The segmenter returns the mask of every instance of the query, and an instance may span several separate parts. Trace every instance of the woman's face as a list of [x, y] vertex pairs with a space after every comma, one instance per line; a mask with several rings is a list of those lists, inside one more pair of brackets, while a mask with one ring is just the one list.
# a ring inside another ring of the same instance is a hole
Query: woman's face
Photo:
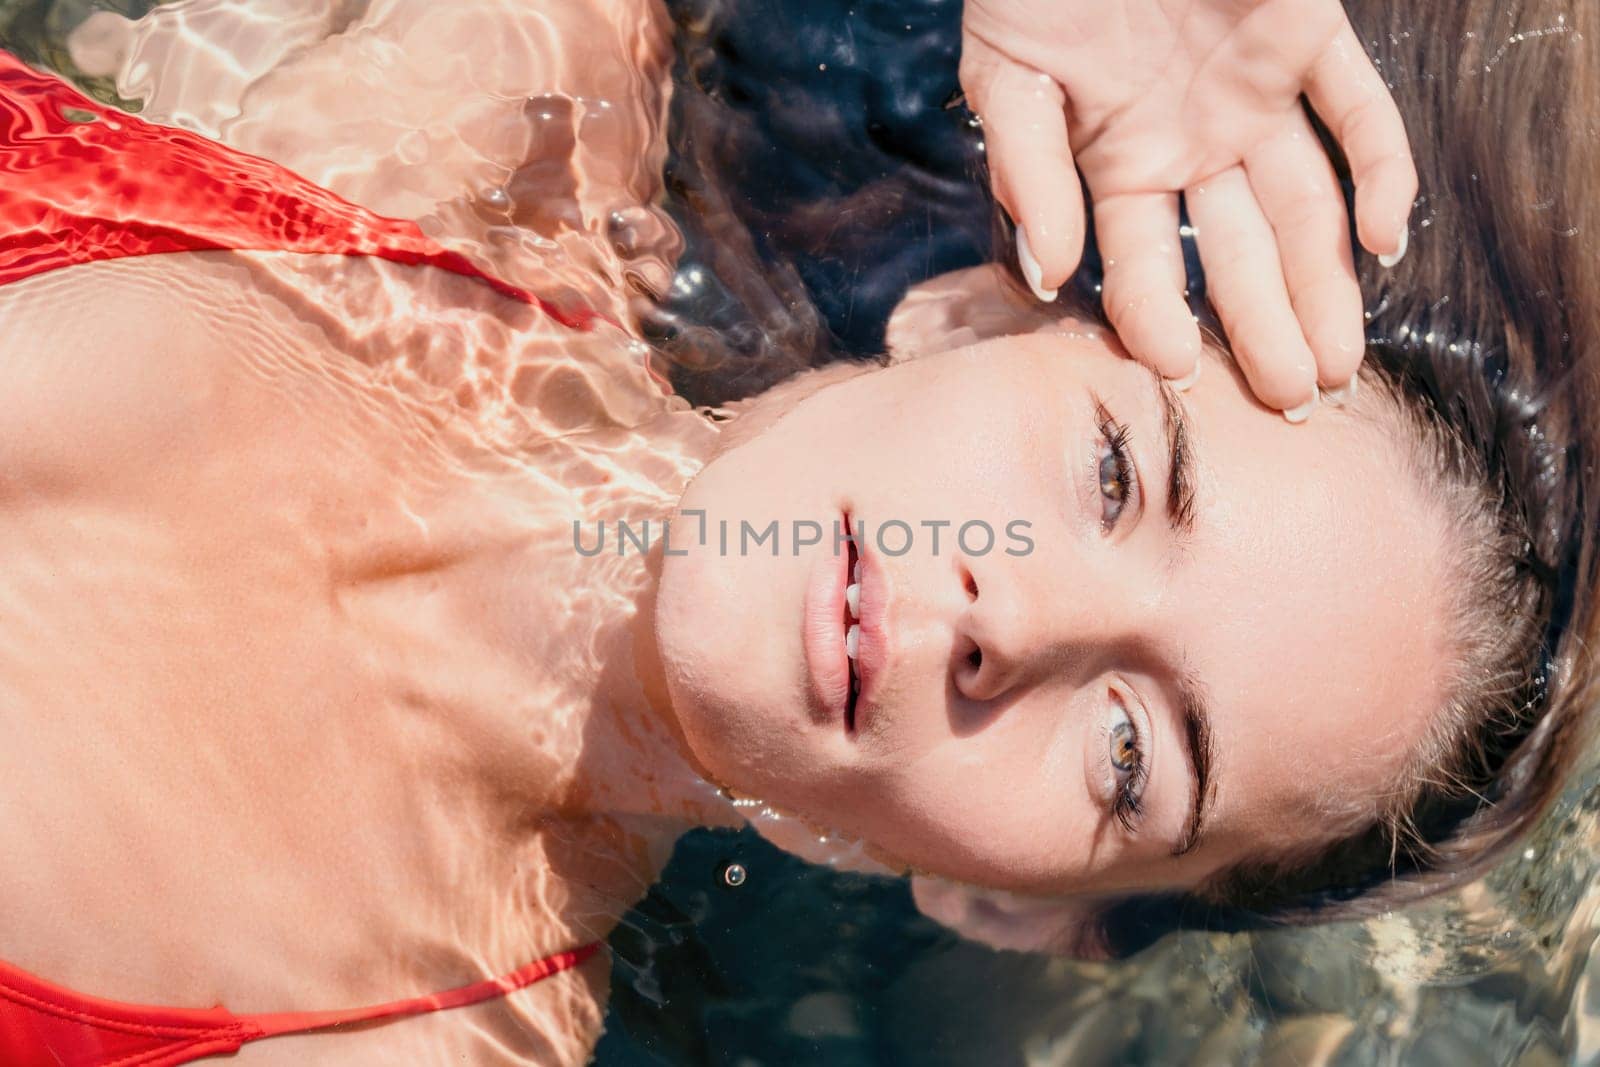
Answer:
[[[860, 374], [754, 416], [764, 428], [711, 461], [686, 491], [665, 558], [657, 623], [675, 709], [694, 753], [718, 781], [870, 843], [893, 861], [974, 884], [1031, 892], [1092, 894], [1191, 885], [1232, 862], [1324, 839], [1395, 787], [1438, 702], [1441, 639], [1440, 531], [1397, 445], [1374, 420], [1327, 408], [1299, 427], [1256, 405], [1221, 360], [1181, 397], [1091, 331], [1056, 331], [1006, 337]], [[835, 547], [833, 524], [864, 523], [857, 613], [845, 602], [851, 546]], [[855, 659], [846, 656], [846, 628], [859, 617]]]

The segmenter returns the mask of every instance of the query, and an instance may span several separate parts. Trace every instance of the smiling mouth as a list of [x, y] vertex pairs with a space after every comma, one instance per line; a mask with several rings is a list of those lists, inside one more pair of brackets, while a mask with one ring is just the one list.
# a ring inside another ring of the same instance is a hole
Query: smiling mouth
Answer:
[[[857, 656], [860, 638], [860, 560], [854, 540], [847, 542], [847, 572], [849, 576], [844, 598], [843, 617], [847, 663], [849, 675], [849, 693], [846, 700], [845, 723], [848, 731], [853, 733], [855, 729], [856, 708], [861, 686], [860, 677], [857, 667]], [[850, 518], [846, 515], [847, 525]]]

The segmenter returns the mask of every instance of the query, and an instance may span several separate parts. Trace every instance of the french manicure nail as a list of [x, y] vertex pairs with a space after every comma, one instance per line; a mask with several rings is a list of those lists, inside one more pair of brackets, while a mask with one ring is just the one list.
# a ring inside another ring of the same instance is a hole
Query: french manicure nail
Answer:
[[1025, 229], [1020, 226], [1017, 229], [1017, 249], [1019, 264], [1032, 293], [1040, 302], [1049, 303], [1055, 301], [1058, 294], [1058, 289], [1045, 289], [1042, 283], [1042, 270], [1031, 249]]
[[1408, 227], [1401, 230], [1398, 247], [1394, 253], [1379, 255], [1379, 264], [1385, 268], [1393, 268], [1404, 256], [1408, 247], [1409, 232]]
[[1322, 390], [1322, 399], [1334, 406], [1342, 407], [1354, 402], [1357, 392], [1358, 378], [1352, 376], [1345, 385], [1329, 389]]
[[1315, 389], [1310, 399], [1301, 405], [1284, 411], [1283, 416], [1290, 424], [1299, 424], [1305, 422], [1317, 408], [1318, 396]]
[[1184, 392], [1193, 387], [1199, 379], [1202, 365], [1198, 358], [1191, 372], [1180, 379], [1169, 379], [1168, 383], [1175, 391]]

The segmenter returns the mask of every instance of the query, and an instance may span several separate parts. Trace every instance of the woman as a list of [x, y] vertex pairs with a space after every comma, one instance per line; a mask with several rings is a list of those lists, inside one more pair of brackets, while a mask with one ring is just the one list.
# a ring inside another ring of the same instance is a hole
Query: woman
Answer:
[[[581, 301], [622, 320], [630, 309], [586, 264], [626, 271], [582, 220], [635, 189], [659, 148], [631, 72], [661, 49], [647, 19], [568, 27], [592, 52], [561, 70], [581, 84], [531, 103], [525, 124], [471, 105], [392, 149], [433, 166], [342, 173], [336, 149], [406, 120], [417, 97], [337, 106], [366, 77], [413, 70], [419, 88], [486, 78], [481, 23], [381, 6], [352, 26], [309, 8], [295, 39], [222, 68], [274, 67], [240, 97], [227, 136], [393, 215], [445, 220], [499, 252], [496, 289], [443, 251], [354, 216], [366, 257], [213, 250], [80, 264], [0, 287], [8, 395], [20, 398], [4, 428], [9, 545], [4, 684], [15, 715], [7, 759], [5, 989], [53, 1004], [47, 982], [129, 1004], [225, 1005], [240, 1017], [366, 1004], [518, 971], [519, 992], [386, 1027], [294, 1034], [243, 1048], [260, 1062], [581, 1060], [598, 1029], [605, 971], [589, 946], [648, 884], [680, 829], [741, 819], [717, 781], [865, 841], [880, 861], [1019, 895], [993, 898], [1016, 930], [1023, 901], [1049, 901], [1048, 934], [1064, 947], [1101, 948], [1094, 916], [1154, 892], [1223, 897], [1271, 861], [1337, 887], [1310, 857], [1363, 846], [1409, 818], [1447, 842], [1477, 781], [1459, 757], [1501, 713], [1528, 737], [1520, 700], [1551, 612], [1548, 589], [1521, 562], [1523, 528], [1458, 437], [1376, 376], [1351, 406], [1296, 427], [1256, 404], [1222, 358], [1181, 398], [1092, 327], [1011, 308], [978, 284], [923, 290], [898, 325], [933, 350], [878, 371], [836, 367], [786, 383], [720, 425], [662, 395], [623, 336], [575, 311]], [[494, 51], [524, 80], [546, 71], [545, 20], [513, 19]], [[613, 220], [643, 284], [669, 245], [643, 210]], [[1506, 795], [1482, 817], [1520, 824], [1544, 794], [1492, 764]], [[1547, 716], [1520, 754], [1554, 767], [1565, 721]], [[860, 542], [832, 552], [833, 522], [871, 524]], [[979, 311], [997, 336], [950, 349]], [[169, 42], [199, 29], [182, 8], [165, 24]], [[217, 1043], [259, 1037], [212, 1019]], [[329, 1020], [274, 1018], [288, 1032]], [[290, 138], [272, 113], [304, 119]], [[505, 180], [505, 157], [535, 160]], [[92, 291], [93, 315], [67, 312]]]

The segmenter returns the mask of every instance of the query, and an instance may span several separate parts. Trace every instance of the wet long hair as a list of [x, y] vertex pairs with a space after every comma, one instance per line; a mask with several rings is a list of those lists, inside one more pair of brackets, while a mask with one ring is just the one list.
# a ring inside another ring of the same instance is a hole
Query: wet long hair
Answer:
[[[1596, 616], [1600, 391], [1600, 6], [1583, 0], [1448, 0], [1424, 4], [1350, 0], [1348, 13], [1400, 105], [1422, 178], [1409, 254], [1391, 271], [1359, 256], [1362, 290], [1368, 301], [1367, 401], [1409, 442], [1413, 470], [1451, 530], [1457, 663], [1445, 665], [1450, 697], [1406, 784], [1329, 846], [1231, 869], [1190, 893], [1134, 897], [1109, 906], [1070, 949], [1121, 956], [1176, 928], [1235, 929], [1366, 917], [1477, 879], [1553, 805], [1584, 748], [1597, 693]], [[707, 44], [717, 31], [718, 0], [678, 0], [681, 55], [670, 180], [699, 281], [661, 309], [660, 340], [679, 354], [679, 387], [701, 401], [742, 396], [831, 357], [870, 354], [875, 320], [907, 284], [988, 255], [1014, 265], [1011, 229], [1002, 222], [985, 241], [989, 218], [976, 137], [945, 136], [941, 153], [871, 109], [886, 95], [924, 113], [954, 93], [954, 56], [947, 53], [960, 4], [934, 3], [915, 9], [917, 35], [898, 43], [899, 62], [921, 63], [921, 79], [879, 64], [878, 79], [903, 80], [902, 92], [874, 91], [866, 61], [841, 106], [804, 109], [758, 98], [793, 72], [727, 73], [726, 54], [754, 47], [746, 38]], [[904, 229], [925, 219], [927, 244], [916, 261], [874, 273], [872, 234]], [[866, 277], [858, 315], [842, 319], [831, 306], [835, 276]], [[1074, 288], [1080, 314], [1098, 316], [1092, 247]], [[789, 194], [772, 177], [789, 169], [815, 179]], [[754, 184], [781, 192], [747, 196]]]
[[1193, 892], [1129, 898], [1111, 906], [1079, 932], [1078, 951], [1125, 956], [1175, 928], [1234, 930], [1365, 918], [1463, 885], [1485, 874], [1554, 804], [1589, 743], [1600, 678], [1594, 653], [1600, 505], [1595, 466], [1600, 444], [1600, 6], [1544, 0], [1463, 0], [1423, 5], [1357, 0], [1348, 9], [1405, 116], [1421, 179], [1410, 254], [1388, 272], [1364, 256], [1359, 269], [1369, 315], [1364, 381], [1379, 388], [1378, 410], [1410, 445], [1412, 472], [1446, 522], [1456, 657], [1446, 668], [1447, 703], [1402, 786], [1342, 838], [1299, 854], [1266, 858], [1227, 870]]

